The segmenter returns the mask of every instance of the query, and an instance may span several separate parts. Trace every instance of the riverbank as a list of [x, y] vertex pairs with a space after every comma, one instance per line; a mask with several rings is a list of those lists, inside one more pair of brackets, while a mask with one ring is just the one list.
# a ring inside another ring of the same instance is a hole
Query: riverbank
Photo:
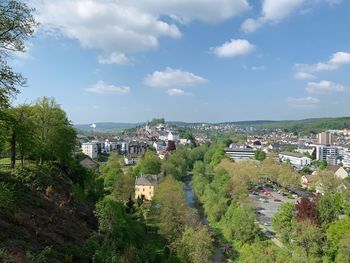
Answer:
[[[185, 194], [186, 196], [186, 201], [188, 206], [197, 210], [198, 212], [199, 220], [201, 224], [208, 226], [212, 233], [214, 233], [214, 232], [210, 227], [209, 222], [205, 214], [204, 210], [202, 206], [197, 200], [192, 187], [192, 177], [191, 175], [187, 175], [183, 177]], [[222, 263], [226, 262], [222, 251], [221, 249], [222, 245], [219, 238], [218, 237], [214, 235], [215, 241], [215, 263]]]

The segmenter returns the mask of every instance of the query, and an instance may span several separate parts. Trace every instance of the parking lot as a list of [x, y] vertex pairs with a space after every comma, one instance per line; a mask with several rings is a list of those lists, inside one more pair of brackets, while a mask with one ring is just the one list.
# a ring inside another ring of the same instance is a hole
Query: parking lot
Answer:
[[253, 203], [256, 207], [260, 222], [268, 231], [274, 232], [271, 223], [273, 217], [276, 213], [281, 204], [287, 202], [296, 203], [299, 199], [296, 195], [294, 199], [292, 199], [290, 193], [288, 197], [278, 192], [278, 190], [271, 187], [265, 186], [267, 187], [260, 187], [263, 189], [257, 189], [254, 191], [251, 190], [249, 195]]

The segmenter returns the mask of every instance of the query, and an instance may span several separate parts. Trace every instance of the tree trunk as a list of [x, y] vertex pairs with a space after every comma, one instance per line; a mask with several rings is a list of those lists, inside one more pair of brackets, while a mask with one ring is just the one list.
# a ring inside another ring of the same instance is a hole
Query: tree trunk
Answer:
[[11, 138], [11, 169], [14, 169], [15, 168], [16, 160], [16, 136], [15, 132], [13, 132]]
[[23, 152], [21, 152], [21, 167], [24, 168], [24, 160], [25, 158]]

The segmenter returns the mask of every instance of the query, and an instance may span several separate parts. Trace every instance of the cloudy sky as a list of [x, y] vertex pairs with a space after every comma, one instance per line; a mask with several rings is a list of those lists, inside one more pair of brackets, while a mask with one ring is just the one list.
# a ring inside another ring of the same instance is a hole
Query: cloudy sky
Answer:
[[54, 96], [74, 123], [88, 123], [104, 121], [123, 122], [145, 121], [154, 117], [164, 117], [169, 120], [221, 122], [226, 121], [268, 119], [297, 119], [330, 116], [350, 116], [350, 110], [350, 1], [344, 0], [129, 0], [30, 0], [29, 4], [36, 9], [36, 16], [40, 24], [33, 38], [27, 44], [27, 53], [14, 56], [12, 62], [14, 67], [28, 78], [28, 86], [24, 88], [16, 103], [30, 102], [41, 96]]

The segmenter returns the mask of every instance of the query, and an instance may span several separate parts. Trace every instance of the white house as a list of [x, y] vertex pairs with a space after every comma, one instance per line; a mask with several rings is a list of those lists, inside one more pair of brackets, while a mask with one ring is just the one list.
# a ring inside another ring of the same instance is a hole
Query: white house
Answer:
[[155, 142], [154, 141], [153, 146], [157, 152], [161, 151], [166, 150], [167, 146], [166, 147], [166, 143], [163, 142], [165, 141], [157, 141], [159, 142]]
[[124, 158], [124, 162], [126, 165], [130, 165], [137, 164], [139, 162], [140, 158], [140, 156], [136, 154], [127, 154], [129, 155], [125, 155]]
[[89, 142], [87, 143], [83, 143], [82, 146], [82, 152], [86, 155], [93, 159], [95, 159], [97, 158], [98, 150], [97, 144], [93, 142]]
[[345, 151], [344, 149], [342, 164], [343, 162], [343, 167], [349, 170], [350, 170], [350, 149], [346, 149]]
[[169, 131], [168, 136], [168, 141], [174, 141], [176, 142], [180, 140], [179, 134], [171, 131]]
[[279, 158], [281, 162], [285, 163], [289, 161], [292, 165], [299, 168], [310, 165], [311, 163], [311, 159], [307, 157], [306, 157], [299, 153], [287, 152], [282, 152], [279, 154]]

